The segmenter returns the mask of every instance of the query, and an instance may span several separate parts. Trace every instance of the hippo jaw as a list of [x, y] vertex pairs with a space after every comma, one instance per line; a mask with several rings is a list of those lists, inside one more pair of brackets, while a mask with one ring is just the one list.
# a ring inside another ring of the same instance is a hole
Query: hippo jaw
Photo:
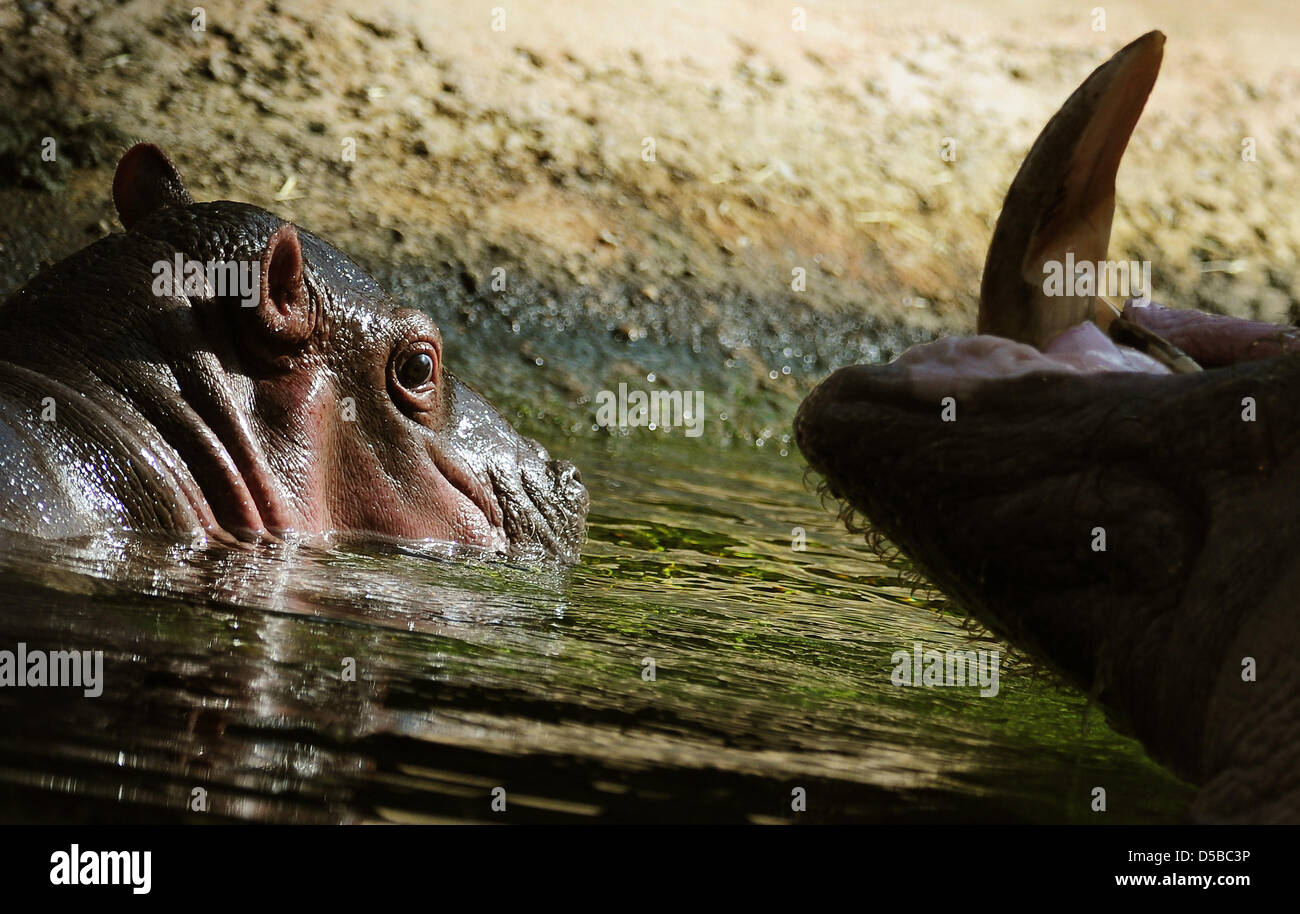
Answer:
[[[450, 415], [445, 428], [416, 431], [415, 447], [385, 465], [366, 466], [370, 458], [349, 454], [341, 471], [306, 455], [274, 454], [267, 448], [263, 431], [228, 419], [240, 410], [226, 401], [216, 413], [206, 408], [178, 433], [171, 426], [165, 436], [190, 468], [208, 466], [203, 478], [213, 478], [209, 533], [218, 539], [248, 542], [323, 539], [354, 542], [378, 539], [452, 544], [482, 553], [534, 560], [548, 557], [575, 562], [582, 546], [589, 498], [576, 467], [567, 461], [553, 460], [537, 442], [518, 435], [487, 401], [448, 372], [441, 378]], [[408, 501], [365, 480], [398, 474], [418, 480], [421, 496]], [[231, 379], [226, 377], [201, 394], [184, 390], [187, 404], [210, 403], [229, 388]]]
[[[345, 442], [337, 466], [318, 452], [332, 450], [329, 442], [318, 436], [310, 451], [272, 450], [265, 429], [236, 419], [244, 410], [227, 397], [237, 378], [211, 371], [202, 391], [185, 384], [181, 390], [193, 419], [179, 425], [151, 408], [152, 396], [141, 407], [147, 419], [164, 426], [163, 436], [205, 483], [210, 505], [208, 533], [218, 540], [249, 542], [326, 539], [342, 541], [395, 540], [452, 544], [482, 553], [531, 560], [546, 558], [575, 562], [582, 546], [589, 498], [576, 467], [567, 461], [553, 460], [537, 442], [518, 435], [487, 401], [448, 372], [440, 378], [449, 417], [435, 429], [414, 428], [412, 447], [378, 460]], [[419, 490], [413, 498], [403, 498], [399, 486], [391, 490], [371, 481], [402, 476]], [[326, 411], [333, 397], [323, 397], [316, 411]]]
[[[1138, 736], [1152, 756], [1203, 789], [1194, 812], [1205, 819], [1300, 820], [1300, 758], [1294, 736], [1293, 686], [1300, 678], [1294, 645], [1300, 642], [1300, 517], [1279, 507], [1300, 504], [1300, 358], [1285, 356], [1188, 374], [1052, 370], [997, 377], [954, 374], [954, 394], [947, 405], [931, 378], [907, 364], [844, 367], [830, 376], [801, 404], [794, 425], [798, 446], [853, 530], [863, 521], [910, 557], [918, 569], [962, 609], [1100, 701], [1117, 729]], [[1242, 682], [1243, 658], [1271, 668], [1267, 684]], [[1260, 420], [1242, 421], [1248, 404]]]

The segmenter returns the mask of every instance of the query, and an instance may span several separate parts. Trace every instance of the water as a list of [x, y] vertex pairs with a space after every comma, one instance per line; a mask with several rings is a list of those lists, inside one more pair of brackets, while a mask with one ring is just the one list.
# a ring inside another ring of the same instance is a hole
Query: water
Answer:
[[[104, 690], [97, 699], [73, 689], [0, 688], [0, 817], [7, 821], [195, 821], [359, 822], [520, 821], [1177, 821], [1192, 792], [1145, 759], [1136, 743], [1115, 735], [1084, 699], [1023, 668], [1004, 665], [996, 699], [969, 688], [917, 689], [890, 685], [890, 654], [922, 640], [928, 648], [1007, 649], [969, 633], [846, 532], [804, 486], [798, 455], [640, 430], [629, 437], [547, 442], [580, 463], [593, 498], [588, 545], [579, 566], [565, 570], [458, 561], [398, 549], [205, 551], [140, 537], [57, 545], [6, 535], [0, 543], [0, 648], [104, 650]], [[1109, 813], [1089, 812], [1090, 790], [1106, 787]], [[807, 812], [791, 811], [792, 790], [806, 790]], [[806, 531], [807, 550], [791, 549], [794, 527]], [[505, 787], [505, 812], [493, 811], [493, 790]]]

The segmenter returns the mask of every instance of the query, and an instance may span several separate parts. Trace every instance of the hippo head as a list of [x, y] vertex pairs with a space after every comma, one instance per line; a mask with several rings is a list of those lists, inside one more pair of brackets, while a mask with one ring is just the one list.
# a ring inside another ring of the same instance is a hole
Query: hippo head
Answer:
[[[151, 466], [137, 488], [178, 489], [175, 509], [159, 523], [156, 507], [135, 525], [201, 526], [214, 538], [245, 541], [328, 536], [444, 541], [500, 553], [574, 557], [582, 544], [588, 497], [575, 467], [518, 434], [491, 405], [448, 371], [438, 326], [421, 310], [399, 306], [368, 274], [326, 242], [257, 207], [233, 202], [194, 203], [172, 163], [156, 146], [141, 144], [128, 151], [118, 166], [112, 194], [127, 234], [111, 236], [43, 274], [5, 304], [8, 320], [33, 331], [22, 344], [10, 340], [0, 358], [25, 364], [104, 407]], [[121, 491], [116, 500], [127, 505], [169, 494]]]
[[[1294, 509], [1300, 498], [1300, 336], [1295, 329], [1151, 304], [1145, 288], [1119, 312], [1089, 283], [1054, 284], [1055, 265], [1101, 261], [1107, 256], [1119, 161], [1159, 70], [1165, 37], [1155, 31], [1126, 46], [1083, 83], [1045, 127], [1011, 185], [989, 249], [980, 296], [979, 335], [918, 345], [887, 365], [844, 366], [826, 379], [802, 403], [794, 423], [798, 445], [847, 520], [864, 517], [974, 617], [1098, 698], [1116, 724], [1138, 736], [1156, 758], [1204, 788], [1194, 812], [1205, 818], [1300, 822], [1300, 653], [1300, 528]], [[1242, 674], [1257, 663], [1268, 678]]]

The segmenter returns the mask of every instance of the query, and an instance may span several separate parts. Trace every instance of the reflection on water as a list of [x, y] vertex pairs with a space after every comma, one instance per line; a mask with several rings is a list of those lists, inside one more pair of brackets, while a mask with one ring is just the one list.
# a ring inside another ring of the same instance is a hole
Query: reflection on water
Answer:
[[[890, 655], [919, 641], [938, 649], [1002, 647], [969, 634], [843, 531], [802, 484], [800, 460], [742, 448], [701, 459], [699, 442], [650, 434], [583, 454], [570, 444], [556, 448], [580, 463], [594, 500], [587, 548], [581, 565], [565, 571], [442, 558], [402, 549], [205, 552], [139, 538], [57, 546], [6, 535], [0, 539], [0, 649], [103, 650], [105, 687], [96, 700], [75, 689], [0, 688], [0, 817], [7, 821], [261, 820], [294, 822], [561, 821], [1145, 821], [1178, 819], [1191, 791], [1145, 760], [1136, 744], [1113, 734], [1082, 698], [1004, 664], [999, 696], [980, 699], [976, 688], [916, 689], [890, 685]], [[1109, 813], [1089, 812], [1090, 791], [1106, 787]], [[790, 811], [795, 787], [807, 792], [807, 812]], [[806, 531], [807, 550], [791, 549], [793, 528]], [[505, 788], [505, 812], [492, 809], [497, 787]], [[208, 810], [190, 810], [204, 791]]]

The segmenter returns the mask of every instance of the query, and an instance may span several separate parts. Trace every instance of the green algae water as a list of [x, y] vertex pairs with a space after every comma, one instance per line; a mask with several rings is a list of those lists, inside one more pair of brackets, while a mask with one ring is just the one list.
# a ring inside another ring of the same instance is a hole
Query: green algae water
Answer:
[[[920, 642], [928, 649], [1007, 650], [969, 631], [844, 529], [804, 484], [801, 458], [776, 435], [762, 447], [638, 429], [619, 436], [584, 434], [544, 443], [580, 465], [592, 497], [588, 544], [580, 563], [570, 570], [448, 558], [435, 551], [401, 548], [205, 550], [135, 536], [59, 545], [5, 534], [0, 545], [0, 649], [103, 651], [102, 694], [92, 699], [76, 688], [0, 687], [0, 818], [22, 822], [251, 821], [310, 823], [404, 822], [1147, 822], [1179, 820], [1192, 792], [1145, 758], [1139, 745], [1112, 732], [1086, 699], [1005, 660], [996, 697], [980, 697], [978, 687], [914, 688], [893, 685], [891, 656]], [[1095, 787], [1106, 789], [1107, 812], [1090, 810]]]

